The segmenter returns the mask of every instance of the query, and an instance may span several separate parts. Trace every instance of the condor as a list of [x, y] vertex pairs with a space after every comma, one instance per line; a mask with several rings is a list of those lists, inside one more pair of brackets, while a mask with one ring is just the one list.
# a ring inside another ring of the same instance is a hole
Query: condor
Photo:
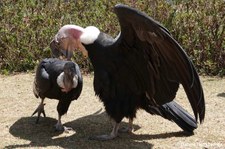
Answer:
[[[108, 140], [116, 137], [119, 131], [132, 131], [132, 123], [138, 109], [143, 109], [149, 113], [159, 115], [174, 122], [185, 131], [192, 133], [197, 126], [198, 119], [203, 122], [205, 114], [205, 104], [203, 91], [199, 77], [191, 61], [180, 45], [171, 35], [167, 29], [147, 15], [137, 10], [124, 5], [118, 4], [114, 9], [120, 23], [121, 31], [115, 39], [105, 33], [100, 32], [98, 28], [91, 26], [84, 28], [74, 25], [64, 25], [58, 32], [50, 45], [53, 51], [57, 51], [64, 50], [65, 55], [70, 59], [72, 51], [79, 49], [83, 53], [85, 57], [89, 57], [94, 69], [94, 89], [96, 94], [104, 104], [106, 112], [114, 121], [112, 132], [107, 135], [103, 135], [92, 137], [93, 139], [102, 140]], [[174, 100], [180, 84], [183, 86], [194, 113], [195, 119]], [[129, 119], [129, 126], [125, 129], [120, 129], [119, 124], [125, 116]]]
[[55, 127], [58, 131], [71, 129], [71, 128], [63, 126], [61, 120], [62, 115], [63, 115], [67, 112], [70, 105], [72, 101], [77, 99], [80, 95], [82, 90], [83, 82], [79, 67], [76, 63], [69, 61], [65, 61], [54, 58], [47, 58], [43, 60], [39, 63], [39, 64], [36, 71], [36, 74], [33, 85], [33, 90], [34, 94], [37, 98], [39, 97], [41, 98], [41, 102], [37, 108], [32, 115], [32, 116], [37, 113], [38, 113], [38, 117], [37, 118], [36, 123], [38, 123], [41, 112], [45, 117], [44, 104], [45, 106], [44, 100], [46, 97], [51, 99], [55, 99], [59, 100], [57, 107], [58, 115], [58, 119], [57, 123]]

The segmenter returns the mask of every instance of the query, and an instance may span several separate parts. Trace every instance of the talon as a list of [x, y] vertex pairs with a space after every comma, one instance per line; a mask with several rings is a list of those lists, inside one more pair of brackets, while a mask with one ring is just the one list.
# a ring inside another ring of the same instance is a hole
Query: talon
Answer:
[[37, 112], [38, 114], [38, 116], [36, 120], [36, 125], [39, 121], [39, 120], [41, 113], [42, 113], [45, 118], [46, 116], [44, 109], [45, 103], [40, 103], [36, 110], [33, 112], [32, 116], [36, 114]]
[[108, 135], [103, 135], [97, 136], [89, 137], [90, 140], [97, 140], [102, 141], [111, 140], [117, 137], [118, 135], [118, 133], [119, 123], [114, 122], [112, 132]]
[[118, 131], [121, 133], [132, 133], [132, 128], [128, 127], [121, 127]]
[[73, 128], [71, 127], [69, 127], [63, 126], [64, 130], [64, 132], [68, 133], [72, 131], [74, 132]]
[[74, 131], [72, 127], [67, 127], [62, 125], [58, 123], [55, 125], [55, 131], [63, 131], [67, 133], [71, 132], [69, 131]]
[[132, 133], [133, 127], [133, 121], [134, 120], [130, 119], [129, 120], [128, 126], [124, 127], [122, 127], [117, 131], [124, 133]]

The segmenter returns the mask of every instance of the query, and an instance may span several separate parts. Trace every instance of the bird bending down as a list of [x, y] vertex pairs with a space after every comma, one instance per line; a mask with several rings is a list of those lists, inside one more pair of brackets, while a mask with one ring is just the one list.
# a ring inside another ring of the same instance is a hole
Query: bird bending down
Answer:
[[[198, 118], [203, 123], [205, 115], [205, 104], [203, 91], [199, 77], [195, 69], [193, 64], [177, 41], [172, 37], [167, 29], [147, 15], [137, 10], [124, 5], [118, 4], [114, 9], [120, 24], [121, 31], [115, 39], [105, 33], [100, 32], [98, 28], [91, 26], [84, 28], [74, 25], [66, 25], [59, 29], [50, 45], [52, 51], [64, 52], [69, 60], [71, 55], [74, 50], [79, 49], [85, 57], [89, 57], [94, 69], [94, 89], [96, 94], [104, 104], [106, 112], [114, 122], [113, 131], [108, 135], [104, 135], [93, 137], [93, 139], [104, 140], [114, 139], [120, 131], [132, 131], [132, 123], [138, 109], [143, 109], [149, 113], [159, 115], [169, 120], [174, 121], [182, 130], [192, 133], [197, 127]], [[174, 100], [180, 84], [183, 86], [194, 113], [195, 119]], [[119, 124], [125, 116], [129, 119], [129, 127], [126, 129], [120, 129]]]
[[57, 106], [58, 116], [58, 120], [56, 125], [55, 126], [56, 130], [60, 131], [63, 130], [67, 130], [71, 129], [71, 128], [63, 126], [61, 120], [62, 115], [64, 115], [67, 111], [71, 102], [72, 101], [77, 99], [80, 95], [82, 90], [83, 82], [79, 67], [76, 63], [69, 61], [65, 61], [54, 58], [49, 58], [42, 60], [39, 64], [36, 71], [36, 75], [34, 80], [33, 89], [34, 94], [37, 98], [39, 97], [41, 98], [41, 102], [37, 108], [33, 113], [32, 116], [38, 112], [38, 116], [36, 120], [36, 124], [37, 122], [38, 124], [41, 113], [45, 116], [44, 105], [45, 105], [44, 100], [46, 97], [51, 99], [55, 99], [59, 100], [59, 102]]

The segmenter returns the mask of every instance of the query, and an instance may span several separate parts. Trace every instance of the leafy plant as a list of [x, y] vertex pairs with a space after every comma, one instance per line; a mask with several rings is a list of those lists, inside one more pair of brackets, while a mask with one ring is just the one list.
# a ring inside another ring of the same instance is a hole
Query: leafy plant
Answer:
[[[85, 27], [91, 25], [97, 26], [102, 31], [111, 34], [114, 38], [119, 32], [119, 25], [116, 16], [113, 12], [113, 8], [116, 3], [123, 3], [136, 8], [146, 13], [166, 26], [174, 37], [184, 48], [195, 64], [199, 72], [210, 75], [225, 75], [225, 35], [224, 31], [225, 25], [225, 2], [222, 0], [194, 0], [190, 1], [184, 0], [161, 0], [157, 1], [153, 0], [129, 0], [109, 1], [105, 0], [101, 1], [92, 0], [88, 1], [68, 0], [47, 1], [19, 0], [7, 0], [0, 2], [0, 20], [1, 24], [0, 29], [0, 72], [6, 74], [17, 71], [19, 72], [24, 71], [33, 70], [34, 68], [41, 59], [52, 56], [50, 54], [49, 44], [53, 37], [60, 27], [66, 24], [75, 24]], [[92, 67], [89, 61], [84, 59], [81, 55], [76, 53], [74, 59], [86, 73], [92, 71]]]

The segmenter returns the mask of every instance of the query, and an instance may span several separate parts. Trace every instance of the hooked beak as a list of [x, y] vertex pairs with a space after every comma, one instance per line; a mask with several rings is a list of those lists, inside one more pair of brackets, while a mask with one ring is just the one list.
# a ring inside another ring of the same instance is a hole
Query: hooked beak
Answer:
[[78, 48], [82, 53], [85, 59], [88, 58], [88, 52], [84, 46], [82, 45], [80, 41], [78, 41]]
[[71, 59], [73, 55], [73, 51], [77, 49], [82, 52], [82, 53], [84, 57], [84, 58], [88, 58], [88, 53], [87, 51], [80, 41], [81, 40], [72, 40], [72, 41], [64, 39], [64, 41], [59, 41], [63, 43], [60, 44], [56, 41], [53, 39], [50, 44], [51, 51], [52, 53], [52, 57], [60, 58], [58, 57], [63, 56], [64, 56], [68, 59], [66, 60], [71, 60]]
[[51, 54], [53, 58], [65, 59], [66, 58], [67, 60], [71, 60], [71, 59], [73, 55], [73, 51], [69, 50], [65, 50], [61, 48], [60, 47], [58, 43], [53, 39], [50, 44]]

